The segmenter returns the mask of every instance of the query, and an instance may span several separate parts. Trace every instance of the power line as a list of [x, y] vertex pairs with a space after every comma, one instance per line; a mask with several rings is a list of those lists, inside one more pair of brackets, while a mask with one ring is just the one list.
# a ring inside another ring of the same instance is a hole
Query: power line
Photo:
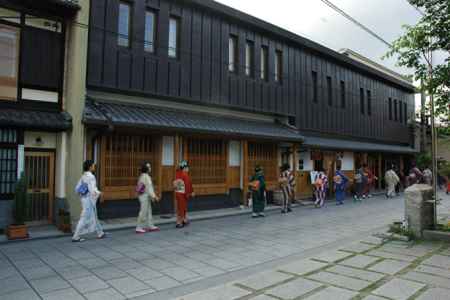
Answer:
[[329, 7], [334, 10], [359, 27], [380, 41], [388, 46], [388, 47], [392, 47], [392, 44], [387, 41], [379, 35], [369, 28], [360, 22], [338, 7], [330, 1], [328, 0], [319, 0], [321, 1]]

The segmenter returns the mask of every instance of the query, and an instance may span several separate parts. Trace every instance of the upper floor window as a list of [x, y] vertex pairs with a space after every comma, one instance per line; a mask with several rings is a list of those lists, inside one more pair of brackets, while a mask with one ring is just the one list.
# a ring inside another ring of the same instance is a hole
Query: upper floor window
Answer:
[[170, 17], [169, 22], [169, 39], [168, 56], [172, 58], [178, 58], [178, 53], [179, 33], [179, 19], [178, 19], [174, 17]]
[[238, 56], [237, 37], [233, 35], [232, 34], [229, 38], [229, 72], [237, 73]]
[[399, 104], [399, 122], [402, 123], [403, 123], [403, 103], [400, 99]]
[[10, 195], [14, 193], [15, 185], [17, 178], [17, 131], [10, 129], [0, 129], [0, 174], [3, 174], [0, 177], [0, 198]]
[[367, 90], [367, 114], [370, 116], [372, 113], [372, 102], [371, 91], [369, 90]]
[[268, 49], [266, 46], [262, 46], [261, 49], [261, 79], [263, 80], [267, 80], [268, 78], [267, 74], [268, 72]]
[[388, 101], [389, 118], [390, 121], [394, 120], [393, 119], [393, 111], [392, 102], [392, 98], [389, 98]]
[[405, 102], [403, 103], [404, 109], [404, 124], [407, 124], [408, 122], [408, 116], [407, 103]]
[[396, 98], [394, 101], [394, 120], [397, 121], [398, 121], [398, 102]]
[[156, 14], [152, 11], [146, 11], [145, 16], [145, 31], [144, 50], [147, 52], [155, 53], [156, 28]]
[[313, 88], [312, 95], [312, 99], [314, 103], [318, 103], [318, 83], [317, 72], [313, 71], [312, 72], [312, 90]]
[[245, 65], [245, 70], [246, 76], [253, 77], [254, 75], [254, 44], [252, 41], [248, 41], [246, 42], [245, 55], [245, 60], [246, 58]]
[[340, 83], [341, 100], [341, 108], [345, 108], [346, 106], [346, 92], [345, 83], [346, 82], [342, 81]]
[[365, 114], [365, 102], [364, 89], [362, 88], [360, 88], [360, 110], [361, 114]]
[[5, 100], [10, 100], [14, 101], [17, 100], [18, 90], [18, 75], [19, 53], [20, 33], [20, 29], [12, 26], [0, 24], [0, 67], [0, 99]]
[[283, 55], [282, 51], [278, 50], [276, 51], [275, 60], [275, 71], [274, 78], [275, 82], [282, 83], [283, 69]]
[[130, 46], [130, 40], [131, 10], [131, 5], [125, 2], [120, 2], [119, 7], [119, 12], [118, 33], [119, 33], [118, 40], [118, 44], [119, 46], [128, 47]]
[[328, 75], [326, 79], [327, 81], [327, 91], [328, 105], [331, 106], [333, 105], [332, 92], [332, 78], [329, 76]]

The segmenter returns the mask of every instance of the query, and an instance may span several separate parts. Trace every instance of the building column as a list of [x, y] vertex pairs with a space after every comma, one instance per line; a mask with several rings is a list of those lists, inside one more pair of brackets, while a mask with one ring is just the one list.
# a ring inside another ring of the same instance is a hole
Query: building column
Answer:
[[68, 206], [66, 196], [66, 173], [67, 151], [67, 133], [62, 131], [57, 137], [56, 142], [55, 175], [55, 197], [54, 214], [54, 218], [57, 224], [59, 223], [58, 217], [58, 213], [59, 209], [68, 210]]
[[378, 189], [381, 189], [382, 187], [381, 177], [383, 176], [382, 171], [382, 154], [379, 154], [378, 157], [378, 172], [379, 176], [378, 181]]

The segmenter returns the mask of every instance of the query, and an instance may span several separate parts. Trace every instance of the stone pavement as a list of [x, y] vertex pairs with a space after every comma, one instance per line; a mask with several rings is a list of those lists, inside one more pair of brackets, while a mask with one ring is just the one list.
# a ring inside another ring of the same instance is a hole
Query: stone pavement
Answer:
[[[369, 236], [403, 215], [403, 198], [389, 199], [378, 197], [356, 204], [348, 202], [343, 206], [329, 205], [323, 209], [304, 207], [297, 208], [292, 214], [282, 215], [277, 212], [270, 213], [265, 219], [252, 219], [248, 216], [239, 216], [195, 222], [187, 228], [175, 231], [173, 225], [162, 227], [162, 232], [142, 235], [136, 235], [129, 230], [115, 232], [105, 240], [92, 239], [80, 244], [72, 244], [69, 239], [42, 240], [0, 245], [0, 299], [68, 299], [172, 299], [212, 287], [217, 290], [205, 295], [199, 294], [185, 299], [249, 299], [254, 296], [261, 299], [297, 299], [297, 286], [308, 295], [330, 299], [370, 292], [379, 296], [387, 296], [390, 291], [389, 286], [381, 285], [393, 275], [381, 275], [380, 271], [368, 269], [378, 268], [390, 273], [417, 265], [418, 257], [401, 245], [393, 250], [377, 249], [377, 240]], [[429, 279], [431, 268], [441, 267], [450, 253], [448, 249], [438, 255], [435, 246], [420, 246], [428, 262], [420, 265], [423, 269], [412, 271], [397, 279], [409, 291], [424, 292], [425, 285], [419, 282]], [[243, 279], [265, 271], [270, 271], [261, 277]], [[440, 277], [441, 288], [449, 278]], [[346, 251], [328, 251], [334, 249], [340, 249], [348, 244]], [[365, 239], [365, 243], [349, 243], [355, 240]], [[311, 255], [317, 258], [305, 261], [301, 260]], [[348, 286], [343, 287], [343, 282], [349, 282]]]

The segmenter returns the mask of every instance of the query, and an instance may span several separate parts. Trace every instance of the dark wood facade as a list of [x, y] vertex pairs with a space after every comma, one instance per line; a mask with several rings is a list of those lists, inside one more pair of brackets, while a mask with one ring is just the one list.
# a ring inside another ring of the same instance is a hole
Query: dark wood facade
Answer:
[[[91, 2], [87, 85], [89, 89], [97, 89], [126, 94], [154, 97], [175, 101], [222, 107], [269, 114], [294, 117], [296, 125], [300, 130], [385, 143], [410, 144], [410, 135], [405, 116], [413, 117], [414, 111], [414, 92], [411, 86], [365, 66], [312, 42], [247, 15], [211, 1], [137, 0], [125, 2], [131, 4], [130, 47], [117, 46], [119, 0], [96, 0]], [[145, 13], [148, 9], [156, 14], [155, 53], [144, 52]], [[168, 53], [169, 17], [176, 17], [179, 21], [179, 46], [177, 59], [169, 58]], [[230, 34], [238, 38], [238, 72], [230, 73], [228, 69], [228, 46]], [[389, 98], [406, 104], [407, 114], [402, 109], [402, 121], [389, 120]], [[253, 76], [245, 76], [245, 47], [247, 40], [253, 43]], [[268, 50], [268, 80], [260, 79], [261, 49], [264, 45]], [[281, 82], [275, 82], [275, 53], [282, 53]], [[317, 74], [317, 102], [313, 101], [313, 71]], [[361, 109], [361, 94], [364, 96], [365, 109]], [[370, 96], [371, 108], [366, 107]], [[345, 109], [341, 104], [345, 97]]]

